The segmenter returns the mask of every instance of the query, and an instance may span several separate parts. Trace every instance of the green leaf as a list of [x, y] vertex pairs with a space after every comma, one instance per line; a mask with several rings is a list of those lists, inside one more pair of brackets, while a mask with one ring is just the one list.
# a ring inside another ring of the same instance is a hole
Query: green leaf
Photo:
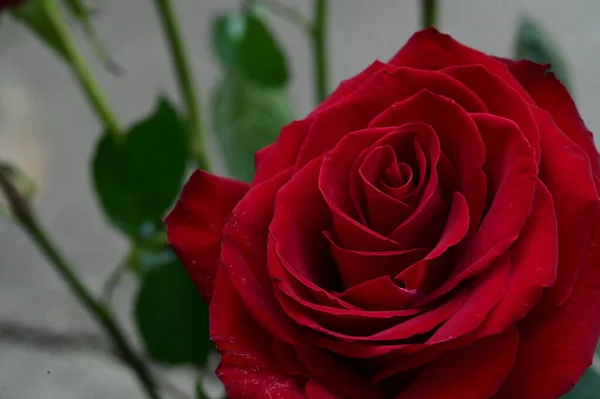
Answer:
[[281, 88], [267, 88], [254, 85], [238, 75], [231, 73], [226, 75], [214, 93], [213, 102], [213, 123], [224, 154], [227, 167], [232, 177], [249, 182], [254, 174], [254, 153], [259, 149], [269, 144], [275, 140], [281, 128], [293, 119], [290, 102], [285, 89]]
[[600, 394], [600, 376], [593, 368], [587, 369], [587, 371], [572, 391], [571, 391], [566, 395], [561, 398], [565, 399], [598, 399]]
[[280, 86], [286, 84], [289, 78], [288, 68], [284, 53], [271, 32], [259, 14], [250, 10], [242, 14], [238, 13], [225, 13], [215, 19], [212, 30], [212, 41], [215, 55], [228, 70], [233, 70], [251, 82], [259, 85], [272, 86]]
[[556, 41], [546, 29], [534, 19], [529, 17], [522, 17], [518, 31], [517, 40], [515, 48], [515, 59], [528, 59], [539, 63], [552, 65], [550, 71], [554, 73], [561, 82], [568, 88], [570, 87], [570, 79], [567, 62]]
[[47, 45], [65, 60], [69, 61], [69, 56], [62, 43], [59, 36], [48, 18], [42, 5], [38, 0], [25, 1], [25, 2], [17, 8], [11, 9], [11, 14], [14, 19], [25, 25], [34, 33]]
[[178, 261], [176, 260], [151, 268], [143, 277], [140, 289], [136, 298], [134, 312], [136, 324], [149, 355], [157, 361], [169, 364], [194, 364], [200, 366], [204, 365], [212, 345], [208, 338], [208, 311], [206, 305], [192, 283], [183, 267]]
[[105, 214], [115, 226], [135, 240], [139, 240], [155, 232], [164, 214], [173, 203], [180, 189], [187, 162], [187, 136], [186, 127], [174, 107], [163, 98], [149, 117], [133, 126], [127, 135], [119, 140], [107, 133], [102, 136], [97, 146], [93, 162], [93, 177], [96, 191]]

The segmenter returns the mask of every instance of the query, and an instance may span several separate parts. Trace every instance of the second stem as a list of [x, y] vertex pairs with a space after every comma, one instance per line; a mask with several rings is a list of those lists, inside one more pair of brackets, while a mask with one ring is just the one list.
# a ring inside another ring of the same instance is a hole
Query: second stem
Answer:
[[316, 94], [317, 103], [321, 102], [328, 96], [328, 81], [327, 44], [327, 29], [328, 7], [327, 0], [315, 0], [314, 5], [314, 21], [312, 33], [312, 44], [314, 55], [314, 71]]
[[68, 61], [72, 69], [98, 118], [105, 126], [109, 134], [112, 134], [115, 138], [120, 139], [122, 134], [119, 124], [106, 99], [99, 85], [92, 74], [84, 58], [78, 49], [71, 35], [58, 6], [53, 0], [42, 0], [41, 3], [51, 26], [67, 53]]
[[173, 5], [171, 0], [154, 0], [155, 5], [167, 40], [178, 82], [179, 90], [187, 109], [188, 121], [192, 144], [192, 151], [198, 165], [201, 169], [210, 170], [210, 164], [206, 152], [200, 107], [193, 77], [191, 65], [188, 58]]

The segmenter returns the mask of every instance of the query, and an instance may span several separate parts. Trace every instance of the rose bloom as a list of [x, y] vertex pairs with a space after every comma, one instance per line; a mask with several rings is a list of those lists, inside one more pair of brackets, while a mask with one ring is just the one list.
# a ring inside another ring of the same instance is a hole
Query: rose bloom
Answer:
[[217, 372], [231, 399], [277, 398], [294, 399], [484, 399], [555, 399], [571, 389], [591, 363], [600, 330], [600, 229], [597, 216], [599, 158], [592, 139], [565, 87], [541, 64], [495, 58], [467, 47], [430, 28], [414, 35], [388, 63], [376, 62], [343, 83], [305, 119], [291, 123], [282, 130], [276, 142], [256, 152], [256, 174], [250, 185], [197, 170], [186, 185], [176, 206], [167, 219], [168, 238], [210, 306], [210, 334], [222, 358]]

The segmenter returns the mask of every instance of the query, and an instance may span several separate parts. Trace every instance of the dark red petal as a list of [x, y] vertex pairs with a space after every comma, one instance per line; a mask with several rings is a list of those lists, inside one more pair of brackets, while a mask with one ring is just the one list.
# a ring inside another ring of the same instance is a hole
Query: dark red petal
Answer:
[[514, 123], [504, 118], [488, 114], [474, 114], [472, 116], [486, 145], [486, 162], [485, 167], [489, 189], [488, 195], [491, 203], [487, 212], [477, 231], [456, 264], [453, 273], [441, 287], [425, 298], [425, 302], [435, 299], [454, 288], [459, 283], [476, 275], [487, 268], [493, 259], [506, 251], [519, 235], [531, 212], [537, 178], [537, 167], [533, 150]]
[[260, 165], [265, 158], [267, 158], [274, 146], [274, 143], [272, 143], [255, 152], [254, 156], [255, 170], [259, 168]]
[[386, 167], [397, 164], [395, 150], [390, 146], [381, 146], [375, 148], [366, 156], [362, 165], [359, 169], [359, 174], [361, 178], [367, 204], [369, 226], [374, 230], [385, 235], [392, 231], [400, 223], [410, 215], [414, 209], [400, 200], [389, 195], [377, 187], [381, 182], [377, 180], [384, 172]]
[[424, 90], [405, 101], [395, 104], [384, 111], [371, 121], [369, 127], [397, 126], [412, 122], [420, 122], [430, 124], [437, 134], [442, 152], [446, 155], [454, 167], [462, 185], [459, 190], [465, 197], [469, 206], [471, 221], [476, 225], [480, 219], [485, 203], [486, 181], [482, 168], [485, 161], [485, 148], [477, 126], [467, 112], [455, 102], [445, 97], [434, 94], [428, 90]]
[[[480, 340], [464, 348], [449, 352], [431, 363], [413, 384], [406, 390], [394, 399], [483, 399], [492, 397], [498, 390], [513, 366], [519, 346], [519, 336], [517, 330], [513, 328], [502, 334]], [[531, 398], [520, 394], [511, 398]]]
[[415, 292], [400, 287], [388, 276], [381, 276], [352, 287], [343, 292], [340, 296], [341, 299], [354, 304], [364, 309], [371, 310], [396, 310], [408, 307]]
[[553, 74], [547, 72], [548, 66], [524, 60], [520, 61], [504, 60], [512, 73], [520, 83], [529, 93], [538, 106], [550, 112], [552, 118], [563, 132], [585, 151], [590, 160], [594, 174], [598, 175], [600, 171], [600, 162], [598, 152], [594, 143], [593, 135], [586, 127], [573, 100], [565, 88]]
[[600, 333], [600, 222], [597, 218], [595, 228], [587, 248], [586, 264], [578, 275], [576, 284], [568, 300], [561, 306], [557, 306], [552, 299], [544, 298], [519, 327], [521, 338], [519, 354], [514, 368], [500, 392], [494, 399], [512, 399], [519, 396], [534, 399], [552, 399], [560, 397], [572, 388], [591, 364]]
[[361, 154], [363, 150], [367, 149], [380, 138], [385, 136], [396, 130], [395, 128], [377, 128], [358, 131], [349, 134], [325, 157], [319, 178], [319, 187], [323, 196], [329, 207], [333, 218], [334, 230], [341, 233], [335, 238], [339, 240], [340, 247], [358, 250], [363, 249], [373, 251], [398, 250], [400, 246], [392, 240], [370, 229], [358, 220], [355, 201], [350, 189], [351, 183], [347, 172], [351, 170], [354, 162]]
[[474, 287], [472, 292], [457, 312], [452, 315], [434, 334], [427, 342], [431, 345], [457, 338], [473, 331], [480, 326], [488, 314], [501, 300], [506, 288], [509, 279], [510, 271], [510, 260], [508, 255], [505, 254], [501, 256], [492, 264], [487, 272], [475, 279], [473, 283]]
[[534, 150], [536, 154], [536, 159], [539, 164], [541, 154], [540, 149], [540, 136], [539, 131], [532, 113], [526, 100], [521, 97], [515, 89], [510, 86], [507, 82], [494, 75], [481, 65], [469, 65], [465, 66], [457, 66], [445, 68], [443, 72], [455, 77], [472, 90], [486, 103], [489, 113], [507, 118], [513, 121], [517, 124], [530, 145]]
[[244, 306], [242, 301], [230, 283], [223, 269], [219, 269], [216, 280], [214, 297], [210, 307], [210, 330], [211, 338], [217, 346], [222, 361], [215, 372], [224, 385], [230, 399], [263, 399], [268, 397], [282, 399], [305, 399], [303, 379], [297, 379], [284, 373], [281, 367], [272, 355], [272, 336], [256, 324]]
[[599, 202], [598, 193], [594, 185], [594, 179], [589, 161], [582, 148], [578, 146], [560, 131], [547, 112], [534, 107], [533, 111], [541, 131], [542, 137], [542, 161], [540, 167], [540, 178], [548, 188], [553, 198], [558, 223], [559, 241], [559, 265], [557, 281], [552, 289], [552, 293], [559, 305], [567, 299], [576, 280], [578, 274], [585, 261], [585, 247], [593, 228]]
[[[292, 177], [290, 181], [281, 188], [277, 194], [273, 219], [269, 228], [272, 239], [269, 244], [275, 245], [275, 250], [287, 271], [303, 281], [325, 289], [333, 289], [339, 286], [339, 280], [333, 260], [329, 253], [329, 243], [321, 232], [331, 226], [331, 215], [318, 187], [318, 178], [322, 162], [321, 158], [312, 162]], [[276, 276], [269, 264], [269, 271], [272, 277], [285, 279], [285, 276]]]
[[515, 243], [509, 250], [511, 267], [509, 282], [505, 292], [500, 302], [489, 315], [480, 334], [494, 334], [504, 330], [524, 318], [527, 314], [539, 301], [545, 288], [553, 285], [556, 279], [558, 256], [557, 224], [552, 197], [544, 184], [538, 180], [537, 182], [532, 213]]
[[[320, 307], [292, 297], [285, 290], [275, 291], [287, 314], [300, 325], [311, 329], [317, 332], [349, 342], [372, 342], [396, 340], [402, 340], [430, 332], [447, 320], [457, 311], [468, 296], [469, 292], [464, 290], [433, 309], [423, 312], [416, 308], [397, 311], [364, 312], [363, 316], [357, 311]], [[404, 315], [404, 320], [400, 318], [392, 319], [389, 315]]]
[[447, 249], [459, 243], [466, 235], [469, 229], [470, 224], [469, 209], [468, 204], [464, 196], [458, 192], [454, 192], [452, 196], [452, 201], [444, 230], [440, 239], [432, 251], [427, 255], [426, 259], [433, 259], [438, 257], [445, 253]]
[[168, 240], [181, 260], [204, 299], [209, 303], [212, 296], [214, 282], [220, 254], [222, 230], [225, 223], [231, 212], [240, 199], [246, 194], [249, 186], [245, 183], [213, 175], [197, 169], [192, 175], [184, 187], [179, 199], [171, 212], [165, 219]]
[[442, 73], [406, 68], [399, 69], [390, 67], [376, 73], [358, 89], [342, 100], [327, 108], [317, 115], [298, 157], [297, 169], [332, 148], [347, 134], [354, 131], [366, 128], [370, 121], [383, 110], [395, 103], [403, 100], [425, 89], [452, 99], [458, 104], [470, 112], [487, 112], [486, 108], [482, 101], [464, 85], [448, 75]]
[[372, 383], [361, 373], [355, 369], [343, 359], [334, 356], [330, 353], [310, 345], [306, 345], [298, 344], [298, 353], [301, 359], [307, 368], [323, 386], [340, 395], [345, 399], [384, 399], [384, 398], [378, 387]]
[[292, 167], [295, 163], [301, 146], [305, 139], [312, 122], [310, 118], [299, 121], [295, 121], [283, 127], [276, 141], [267, 147], [269, 150], [263, 153], [265, 149], [259, 150], [258, 157], [259, 161], [256, 165], [256, 171], [252, 183], [253, 187], [254, 186], [271, 178], [286, 169]]
[[238, 293], [253, 317], [260, 325], [278, 338], [287, 342], [291, 341], [292, 324], [281, 309], [273, 293], [272, 282], [267, 272], [267, 258], [268, 228], [273, 216], [276, 192], [288, 181], [291, 171], [285, 171], [273, 178], [252, 188], [234, 209], [223, 231], [221, 266], [219, 270], [223, 269], [231, 284]]
[[487, 70], [503, 79], [525, 99], [531, 100], [527, 92], [513, 76], [502, 62], [481, 52], [461, 44], [448, 35], [442, 34], [433, 28], [429, 28], [414, 34], [401, 50], [388, 62], [393, 65], [430, 70], [438, 70], [449, 66], [468, 65], [483, 65]]
[[386, 64], [380, 61], [376, 60], [359, 74], [342, 81], [333, 93], [330, 95], [313, 110], [309, 116], [310, 117], [314, 116], [348, 96], [350, 95], [368, 81], [370, 77], [385, 68]]
[[305, 389], [308, 399], [345, 399], [332, 393], [320, 384], [314, 379], [310, 379], [307, 383]]
[[427, 249], [418, 249], [390, 251], [358, 251], [345, 249], [339, 246], [329, 233], [325, 233], [330, 242], [332, 254], [337, 263], [337, 268], [343, 287], [347, 288], [381, 276], [388, 276], [393, 277], [402, 272], [402, 270], [421, 259], [428, 253]]

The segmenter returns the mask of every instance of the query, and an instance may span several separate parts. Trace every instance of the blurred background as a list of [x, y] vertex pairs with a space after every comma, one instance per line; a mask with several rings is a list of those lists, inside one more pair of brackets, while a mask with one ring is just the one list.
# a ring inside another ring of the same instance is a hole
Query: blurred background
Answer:
[[[0, 158], [17, 162], [39, 185], [35, 205], [43, 222], [92, 288], [97, 289], [128, 249], [125, 240], [110, 227], [100, 212], [94, 194], [88, 166], [101, 129], [64, 64], [23, 27], [6, 18], [0, 25]], [[141, 398], [139, 388], [128, 370], [106, 356], [101, 356], [88, 344], [99, 336], [97, 329], [23, 232], [7, 217], [0, 219], [0, 399], [62, 398], [67, 399]], [[440, 29], [468, 45], [496, 55], [508, 56], [512, 53], [518, 21], [523, 14], [534, 15], [556, 38], [569, 63], [572, 89], [584, 120], [592, 131], [600, 133], [600, 3], [596, 0], [441, 0]], [[125, 71], [121, 77], [112, 76], [88, 51], [87, 56], [121, 121], [129, 123], [150, 111], [159, 92], [177, 98], [170, 62], [151, 2], [147, 0], [87, 0], [95, 11], [94, 22], [111, 55]], [[329, 29], [331, 78], [333, 84], [358, 72], [376, 58], [385, 60], [392, 56], [419, 26], [418, 0], [331, 0]], [[185, 32], [200, 90], [205, 116], [210, 94], [220, 76], [210, 49], [209, 31], [214, 14], [240, 6], [240, 0], [178, 0], [176, 4]], [[286, 52], [293, 75], [291, 89], [296, 116], [300, 118], [312, 109], [314, 98], [309, 43], [295, 25], [271, 15], [269, 20]], [[123, 321], [130, 324], [131, 299], [136, 284], [126, 281], [115, 296], [115, 303]], [[193, 375], [185, 370], [168, 371], [168, 377], [184, 391], [191, 391]], [[81, 349], [63, 347], [59, 338], [64, 336], [84, 340], [87, 344]], [[310, 15], [309, 2], [305, 0], [287, 0], [289, 4]], [[82, 49], [90, 51], [78, 31]], [[28, 336], [14, 331], [30, 331]]]

